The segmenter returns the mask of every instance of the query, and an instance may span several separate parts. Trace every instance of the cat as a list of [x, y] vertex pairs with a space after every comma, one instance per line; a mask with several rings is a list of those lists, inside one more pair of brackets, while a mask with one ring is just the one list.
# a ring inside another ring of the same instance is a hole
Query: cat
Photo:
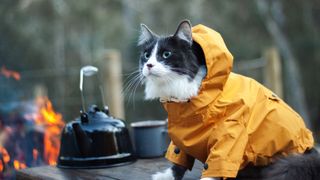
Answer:
[[[141, 23], [141, 33], [138, 41], [138, 45], [141, 50], [139, 65], [139, 70], [145, 86], [145, 99], [149, 100], [158, 99], [165, 104], [172, 104], [164, 107], [168, 110], [170, 106], [175, 107], [188, 107], [187, 104], [197, 98], [202, 102], [210, 101], [200, 97], [211, 97], [209, 96], [204, 96], [203, 89], [208, 88], [214, 92], [218, 92], [217, 98], [225, 88], [227, 79], [239, 78], [247, 82], [252, 81], [247, 78], [236, 75], [229, 75], [231, 67], [226, 67], [218, 63], [209, 66], [206, 60], [211, 55], [205, 53], [202, 46], [198, 42], [193, 39], [192, 27], [189, 20], [184, 20], [178, 26], [177, 30], [173, 35], [165, 36], [160, 36], [154, 33], [145, 25]], [[312, 148], [313, 144], [313, 139], [308, 130], [302, 125], [301, 125], [306, 134], [306, 144], [303, 144], [306, 155], [296, 156], [292, 155], [280, 160], [265, 166], [251, 166], [249, 162], [248, 165], [237, 172], [237, 179], [246, 179], [250, 178], [257, 179], [281, 179], [285, 180], [290, 179], [303, 179], [320, 178], [320, 159], [318, 153]], [[152, 175], [152, 180], [177, 180], [182, 179], [186, 171], [191, 168], [174, 162], [172, 167]], [[178, 155], [183, 155], [178, 146], [170, 145], [167, 153], [172, 154], [167, 157]], [[222, 58], [232, 59], [225, 48], [224, 44], [216, 49], [223, 51], [220, 62], [224, 63]], [[218, 176], [208, 176], [205, 172], [201, 180], [218, 180], [226, 177]], [[278, 104], [280, 101], [282, 106], [286, 106], [280, 99], [272, 94], [268, 99]], [[209, 76], [215, 66], [219, 68], [222, 66], [225, 70], [218, 69], [212, 81]], [[176, 137], [172, 132], [172, 138], [183, 148], [179, 139], [184, 137]], [[197, 114], [197, 112], [189, 112], [195, 109], [193, 106], [183, 112], [187, 114]], [[302, 166], [307, 166], [311, 173], [305, 172]], [[266, 90], [260, 85], [256, 85], [263, 89], [264, 93], [268, 94], [270, 90]], [[201, 109], [200, 107], [201, 112], [211, 104], [204, 105]], [[174, 121], [171, 122], [169, 117], [169, 126], [175, 126]], [[204, 33], [207, 29], [199, 29], [198, 33]], [[208, 168], [208, 164], [204, 163], [204, 171]], [[198, 156], [200, 161], [205, 162], [202, 156]], [[294, 174], [299, 173], [299, 178]], [[275, 154], [281, 154], [281, 152], [275, 152]], [[206, 39], [201, 40], [206, 42]], [[198, 122], [191, 122], [194, 124]], [[185, 154], [189, 157], [191, 155]], [[211, 47], [216, 48], [216, 46]]]

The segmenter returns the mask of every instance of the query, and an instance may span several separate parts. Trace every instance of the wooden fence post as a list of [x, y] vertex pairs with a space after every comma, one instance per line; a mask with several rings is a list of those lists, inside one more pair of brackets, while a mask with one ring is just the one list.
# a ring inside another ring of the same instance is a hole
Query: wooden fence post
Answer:
[[106, 79], [106, 82], [104, 82], [104, 90], [105, 96], [107, 99], [107, 105], [109, 106], [110, 112], [111, 115], [121, 119], [125, 118], [124, 106], [124, 102], [122, 94], [122, 64], [121, 55], [119, 51], [114, 49], [110, 49], [105, 51], [102, 64], [103, 70], [102, 75], [103, 75], [102, 79]]
[[272, 48], [268, 48], [264, 53], [264, 57], [266, 61], [266, 66], [264, 72], [264, 77], [265, 85], [278, 95], [279, 97], [283, 97], [283, 88], [282, 79], [281, 60], [279, 54], [276, 48], [274, 47], [270, 47]]

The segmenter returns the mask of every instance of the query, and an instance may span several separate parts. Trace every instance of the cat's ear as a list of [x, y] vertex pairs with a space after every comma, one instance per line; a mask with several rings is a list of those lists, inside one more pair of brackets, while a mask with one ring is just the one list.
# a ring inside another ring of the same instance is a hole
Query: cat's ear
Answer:
[[191, 45], [192, 45], [192, 31], [191, 27], [192, 27], [190, 22], [189, 20], [185, 20], [181, 22], [178, 27], [174, 35], [174, 36], [186, 41]]
[[144, 24], [139, 25], [141, 26], [140, 34], [138, 42], [138, 46], [142, 45], [147, 42], [150, 41], [156, 37], [156, 35]]

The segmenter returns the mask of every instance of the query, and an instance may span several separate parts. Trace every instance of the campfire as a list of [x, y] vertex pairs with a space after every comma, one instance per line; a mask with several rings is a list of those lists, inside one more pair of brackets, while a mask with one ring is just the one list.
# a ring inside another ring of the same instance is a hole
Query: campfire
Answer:
[[[22, 101], [18, 107], [8, 112], [0, 112], [0, 179], [9, 178], [13, 178], [16, 170], [43, 165], [55, 165], [57, 160], [60, 147], [60, 134], [64, 124], [62, 115], [54, 110], [52, 103], [47, 96], [39, 96], [31, 101]], [[13, 79], [17, 81], [21, 79], [20, 74], [16, 71], [10, 70], [3, 66], [0, 69], [0, 75], [9, 79]]]

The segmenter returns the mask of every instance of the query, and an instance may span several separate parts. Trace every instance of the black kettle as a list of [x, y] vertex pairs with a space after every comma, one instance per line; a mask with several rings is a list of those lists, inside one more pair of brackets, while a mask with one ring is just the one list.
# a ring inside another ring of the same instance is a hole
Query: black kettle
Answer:
[[[84, 66], [80, 72], [80, 88], [82, 96], [82, 102], [83, 106], [80, 112], [80, 116], [73, 121], [67, 123], [62, 131], [61, 138], [61, 144], [57, 167], [64, 168], [98, 168], [122, 165], [134, 162], [136, 159], [134, 155], [131, 141], [128, 130], [126, 127], [124, 122], [109, 115], [108, 107], [104, 105], [103, 109], [99, 109], [97, 105], [91, 105], [88, 110], [88, 112], [85, 112], [83, 95], [82, 90], [82, 76], [87, 74], [92, 75], [92, 70], [99, 71], [94, 66]], [[85, 71], [89, 71], [89, 73]]]

